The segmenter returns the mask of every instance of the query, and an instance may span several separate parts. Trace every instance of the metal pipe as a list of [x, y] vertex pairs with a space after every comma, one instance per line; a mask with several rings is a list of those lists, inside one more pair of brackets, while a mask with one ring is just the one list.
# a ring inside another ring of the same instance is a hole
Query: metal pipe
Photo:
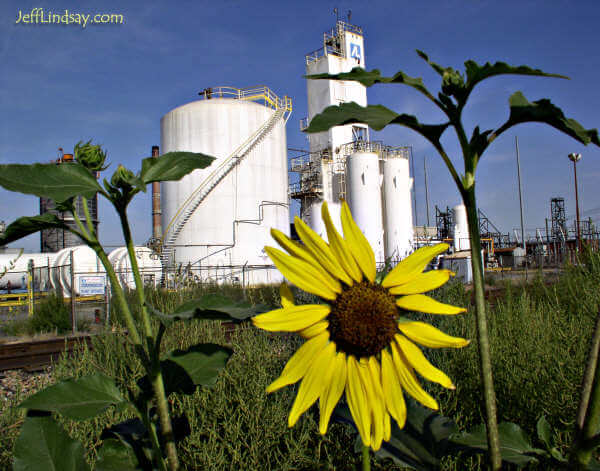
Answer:
[[427, 176], [426, 160], [426, 156], [424, 156], [424, 177], [425, 189], [426, 205], [427, 225], [428, 226], [430, 226], [429, 207], [428, 187]]
[[[153, 231], [152, 235], [155, 240], [160, 240], [162, 237], [161, 208], [161, 199], [160, 182], [152, 182], [152, 223]], [[152, 157], [157, 158], [159, 157], [159, 146], [152, 146]]]
[[576, 164], [580, 157], [580, 153], [578, 159], [573, 159], [574, 173], [575, 194], [576, 200], [576, 219], [577, 241], [577, 250], [581, 252], [581, 243], [580, 220], [579, 222], [580, 217], [578, 199], [578, 188], [577, 181]]

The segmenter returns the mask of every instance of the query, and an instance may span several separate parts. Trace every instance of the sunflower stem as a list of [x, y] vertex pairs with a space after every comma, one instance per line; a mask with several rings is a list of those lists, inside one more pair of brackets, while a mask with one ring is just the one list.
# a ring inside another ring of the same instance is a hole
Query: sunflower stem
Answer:
[[363, 444], [362, 445], [362, 471], [369, 471], [371, 470], [370, 461], [370, 453], [369, 449], [370, 447]]
[[485, 304], [483, 270], [480, 235], [475, 193], [475, 183], [471, 187], [462, 191], [463, 200], [466, 208], [471, 247], [471, 255], [473, 279], [473, 286], [475, 301], [475, 308], [481, 376], [482, 380], [486, 415], [486, 427], [490, 464], [490, 468], [494, 471], [500, 470], [501, 464], [500, 446], [497, 421], [496, 399], [493, 381], [489, 340]]
[[570, 450], [571, 458], [571, 463], [574, 469], [585, 469], [591, 460], [594, 450], [598, 446], [597, 439], [597, 432], [600, 422], [600, 369], [598, 366], [598, 357], [600, 345], [600, 310], [599, 310], [593, 335], [581, 392], [581, 397], [578, 416], [576, 426], [575, 438]]

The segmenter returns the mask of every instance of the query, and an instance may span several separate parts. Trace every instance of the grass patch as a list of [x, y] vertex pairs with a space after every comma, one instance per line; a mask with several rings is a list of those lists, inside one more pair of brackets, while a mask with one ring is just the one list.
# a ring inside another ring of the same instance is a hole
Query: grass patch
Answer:
[[[318, 407], [313, 406], [292, 429], [287, 429], [287, 417], [297, 390], [291, 386], [268, 396], [264, 392], [266, 386], [279, 375], [286, 361], [302, 342], [297, 336], [265, 333], [247, 324], [227, 339], [220, 326], [213, 322], [192, 321], [175, 325], [165, 336], [164, 349], [185, 348], [200, 341], [231, 345], [235, 352], [213, 389], [201, 389], [191, 396], [172, 395], [169, 399], [175, 415], [186, 412], [193, 434], [178, 445], [184, 469], [197, 470], [261, 469], [268, 470], [360, 470], [360, 456], [353, 452], [354, 435], [349, 425], [333, 424], [325, 437], [318, 435]], [[555, 441], [564, 453], [571, 440], [586, 352], [595, 317], [600, 305], [600, 255], [588, 253], [580, 266], [567, 268], [558, 283], [548, 286], [539, 278], [523, 285], [499, 284], [504, 293], [488, 311], [494, 377], [498, 402], [498, 420], [519, 423], [530, 437], [535, 437], [535, 424], [543, 413], [556, 431]], [[460, 283], [450, 283], [434, 293], [434, 297], [451, 304], [469, 306], [469, 312], [459, 316], [421, 316], [450, 334], [472, 339], [472, 344], [462, 350], [425, 350], [431, 361], [450, 376], [457, 386], [456, 391], [449, 391], [423, 380], [424, 385], [439, 401], [442, 413], [454, 419], [463, 431], [483, 421], [474, 313], [469, 296]], [[55, 369], [55, 380], [101, 371], [114, 378], [123, 386], [133, 386], [142, 373], [141, 366], [128, 345], [116, 334], [95, 338], [93, 350], [84, 349], [77, 357], [61, 359]], [[176, 292], [150, 291], [147, 298], [158, 309], [168, 312], [181, 302], [208, 292], [224, 292], [236, 299], [278, 305], [279, 297], [276, 287], [264, 287], [243, 291], [238, 288], [218, 286], [203, 286]], [[94, 462], [100, 433], [104, 426], [131, 417], [131, 412], [109, 413], [81, 424], [62, 420], [70, 434], [81, 440], [89, 451], [88, 460]], [[4, 405], [0, 415], [0, 429], [7, 431], [0, 436], [0, 469], [9, 469], [13, 444], [22, 412], [11, 407], [15, 402]], [[442, 469], [451, 471], [484, 469], [481, 458], [460, 456], [445, 458]], [[374, 470], [402, 469], [385, 460], [372, 464]], [[298, 292], [297, 303], [315, 302], [310, 295]], [[113, 309], [113, 319], [119, 320]]]

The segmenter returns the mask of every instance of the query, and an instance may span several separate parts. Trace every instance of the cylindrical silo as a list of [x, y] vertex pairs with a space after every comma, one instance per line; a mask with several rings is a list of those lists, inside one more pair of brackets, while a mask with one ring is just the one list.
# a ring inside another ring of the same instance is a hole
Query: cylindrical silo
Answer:
[[[328, 241], [327, 231], [322, 216], [322, 207], [323, 201], [314, 199], [308, 206], [308, 208], [305, 212], [304, 219], [308, 226], [318, 234], [326, 241]], [[327, 204], [333, 224], [340, 234], [343, 234], [340, 216], [341, 210], [341, 204], [338, 202], [334, 202], [328, 201]]]
[[[210, 192], [194, 212], [179, 233], [173, 245], [174, 253], [173, 259], [176, 264], [191, 264], [193, 269], [198, 269], [201, 277], [205, 274], [218, 277], [220, 281], [237, 281], [252, 284], [264, 282], [279, 282], [281, 278], [278, 272], [270, 273], [262, 267], [272, 263], [262, 248], [266, 245], [274, 245], [269, 230], [274, 227], [289, 235], [288, 183], [285, 124], [284, 119], [279, 119], [272, 128], [263, 133], [257, 144]], [[208, 168], [194, 171], [178, 182], [161, 182], [163, 232], [165, 239], [169, 237], [169, 225], [188, 198], [205, 180], [214, 171], [243, 144], [252, 139], [257, 139], [257, 133], [277, 111], [272, 108], [244, 98], [244, 90], [238, 90], [240, 98], [211, 98], [188, 103], [169, 112], [161, 120], [161, 148], [163, 153], [174, 151], [200, 152], [218, 158]]]
[[[137, 263], [143, 283], [147, 286], [160, 286], [162, 275], [162, 265], [160, 261], [157, 257], [152, 257], [153, 251], [146, 247], [140, 246], [136, 246], [135, 251]], [[121, 286], [125, 288], [132, 289], [136, 289], [135, 281], [127, 249], [127, 247], [121, 247], [112, 251], [108, 256], [108, 258], [116, 273]]]
[[408, 159], [403, 157], [389, 157], [383, 164], [384, 220], [385, 250], [386, 259], [401, 260], [412, 252], [413, 244], [413, 223], [411, 197], [411, 191], [413, 182], [410, 176]]
[[384, 249], [381, 192], [381, 178], [379, 170], [379, 159], [377, 153], [365, 152], [355, 152], [348, 157], [347, 168], [347, 188], [348, 202], [354, 219], [370, 243], [375, 254], [376, 263], [384, 262]]
[[470, 250], [470, 237], [469, 235], [466, 208], [463, 204], [453, 207], [454, 223], [453, 230], [453, 243], [455, 251]]
[[66, 248], [55, 254], [55, 258], [52, 263], [51, 278], [52, 287], [57, 290], [62, 290], [63, 297], [71, 297], [72, 288], [71, 283], [72, 274], [71, 273], [71, 251], [73, 254], [73, 267], [75, 282], [75, 292], [78, 296], [80, 278], [83, 276], [89, 276], [106, 273], [104, 267], [92, 249], [85, 245]]
[[10, 254], [0, 254], [0, 274], [6, 269], [6, 274], [0, 278], [0, 289], [4, 290], [8, 288], [10, 282], [10, 289], [26, 289], [29, 266], [29, 261], [32, 260], [34, 269], [34, 290], [43, 290], [47, 289], [50, 283], [48, 266], [52, 264], [56, 255], [53, 253], [22, 253], [19, 257], [19, 254], [12, 253]]

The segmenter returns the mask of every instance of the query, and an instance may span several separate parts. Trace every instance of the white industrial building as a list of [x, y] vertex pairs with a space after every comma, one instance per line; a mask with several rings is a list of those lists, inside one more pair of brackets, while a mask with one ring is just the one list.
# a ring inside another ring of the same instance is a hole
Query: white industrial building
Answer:
[[270, 268], [271, 262], [263, 248], [272, 243], [270, 228], [276, 228], [289, 235], [288, 173], [285, 125], [291, 111], [291, 100], [287, 97], [279, 98], [268, 88], [239, 89], [230, 87], [220, 87], [203, 90], [200, 100], [183, 105], [167, 113], [161, 120], [161, 152], [186, 151], [208, 154], [217, 158], [209, 167], [195, 171], [178, 181], [161, 183], [162, 239], [162, 258], [165, 266], [186, 266], [199, 280], [251, 284], [280, 282], [282, 278], [277, 270]]
[[[355, 220], [374, 249], [376, 262], [381, 263], [387, 259], [396, 261], [405, 257], [413, 251], [413, 219], [411, 203], [412, 179], [409, 173], [410, 147], [391, 147], [369, 140], [369, 130], [366, 124], [355, 123], [331, 128], [329, 131], [308, 135], [310, 152], [291, 160], [290, 171], [298, 173], [298, 181], [290, 185], [290, 196], [300, 201], [301, 218], [317, 232], [326, 238], [320, 210], [323, 200], [327, 202], [335, 222], [339, 222], [340, 199], [347, 199]], [[306, 56], [306, 75], [324, 73], [332, 74], [351, 71], [356, 66], [365, 67], [364, 39], [361, 28], [338, 20], [334, 29], [324, 34], [322, 47]], [[308, 117], [301, 122], [301, 129], [305, 129], [308, 123], [328, 106], [354, 101], [361, 106], [367, 106], [366, 87], [355, 81], [307, 80], [308, 104]]]

